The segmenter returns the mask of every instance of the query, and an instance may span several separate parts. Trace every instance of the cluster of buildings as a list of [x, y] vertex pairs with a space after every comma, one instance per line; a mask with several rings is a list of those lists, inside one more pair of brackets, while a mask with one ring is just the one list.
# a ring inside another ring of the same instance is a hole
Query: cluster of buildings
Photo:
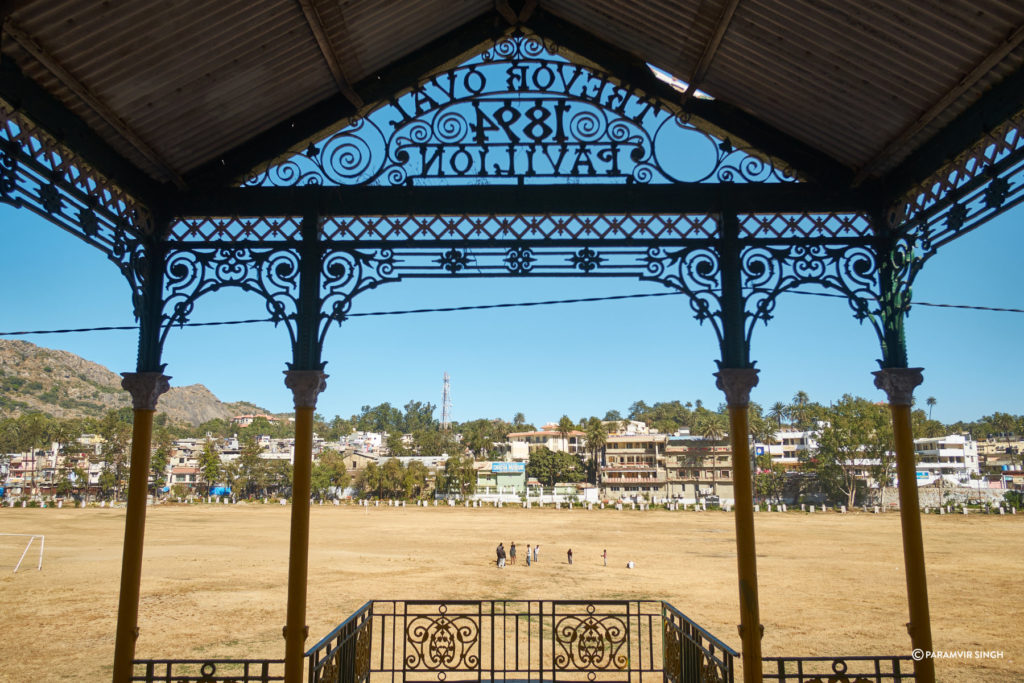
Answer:
[[[529, 499], [544, 502], [579, 502], [617, 501], [733, 504], [734, 498], [732, 450], [727, 439], [712, 441], [681, 431], [674, 434], [661, 434], [638, 421], [606, 422], [609, 433], [604, 444], [596, 453], [588, 449], [584, 432], [574, 430], [564, 433], [550, 423], [539, 430], [509, 433], [504, 444], [495, 444], [495, 451], [505, 454], [503, 460], [475, 462], [476, 499], [511, 502]], [[1024, 489], [1024, 472], [1009, 459], [1024, 446], [1024, 442], [996, 441], [977, 442], [963, 434], [915, 440], [918, 485]], [[0, 491], [7, 496], [57, 496], [60, 481], [71, 469], [80, 472], [84, 481], [71, 481], [78, 494], [98, 494], [105, 465], [101, 457], [103, 441], [98, 435], [85, 434], [77, 440], [78, 447], [59, 453], [55, 447], [0, 458]], [[800, 465], [817, 447], [817, 431], [779, 430], [772, 444], [751, 444], [754, 461], [764, 463], [764, 456], [797, 479]], [[314, 439], [314, 454], [328, 448], [341, 452], [347, 469], [355, 476], [368, 465], [388, 459], [386, 433], [354, 432], [336, 442]], [[581, 455], [589, 465], [591, 482], [542, 482], [527, 476], [526, 466], [532, 454], [540, 449]], [[183, 439], [174, 441], [164, 480], [168, 489], [178, 486], [185, 490], [207, 489], [200, 473], [200, 458], [208, 439]], [[292, 462], [294, 439], [260, 436], [261, 458]], [[868, 489], [879, 486], [872, 475], [880, 462], [866, 457], [848, 463]], [[237, 437], [215, 440], [221, 462], [230, 463], [242, 454]], [[401, 462], [420, 461], [433, 475], [443, 468], [448, 455], [433, 457], [411, 455], [399, 458]], [[239, 416], [235, 421], [242, 425], [250, 416]], [[411, 435], [403, 439], [411, 446]], [[448, 494], [438, 490], [438, 498]]]

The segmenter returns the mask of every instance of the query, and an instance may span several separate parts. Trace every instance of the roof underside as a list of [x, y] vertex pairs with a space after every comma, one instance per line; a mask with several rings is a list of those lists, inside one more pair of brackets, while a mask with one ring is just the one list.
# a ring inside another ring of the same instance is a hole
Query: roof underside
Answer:
[[[1016, 0], [635, 0], [542, 0], [528, 3], [485, 0], [175, 0], [97, 3], [93, 0], [6, 1], [0, 7], [6, 15], [2, 54], [90, 129], [118, 155], [158, 183], [183, 187], [200, 182], [228, 183], [250, 167], [286, 152], [324, 129], [387, 100], [433, 68], [462, 57], [505, 31], [520, 9], [526, 26], [554, 40], [594, 46], [586, 56], [614, 74], [636, 73], [636, 64], [651, 63], [714, 97], [716, 110], [740, 113], [711, 123], [741, 139], [780, 140], [781, 149], [800, 149], [846, 171], [851, 182], [879, 180], [924, 147], [995, 86], [1019, 72], [1024, 58], [1024, 4]], [[234, 175], [216, 176], [217, 166], [228, 166]], [[777, 154], [799, 169], [802, 161]]]

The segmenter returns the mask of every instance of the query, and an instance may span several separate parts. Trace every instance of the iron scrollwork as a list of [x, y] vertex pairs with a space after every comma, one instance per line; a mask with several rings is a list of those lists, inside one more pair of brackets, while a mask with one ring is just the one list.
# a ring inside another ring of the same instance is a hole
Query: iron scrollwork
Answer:
[[583, 671], [592, 672], [610, 670], [619, 671], [629, 667], [629, 624], [624, 615], [598, 613], [594, 604], [588, 604], [585, 609], [586, 615], [569, 615], [556, 618], [554, 625], [555, 645], [554, 664], [557, 671]]
[[410, 92], [301, 152], [246, 179], [245, 186], [370, 185], [572, 182], [669, 183], [792, 181], [793, 177], [766, 158], [705, 133], [657, 100], [617, 83], [610, 75], [567, 61], [537, 37], [518, 35], [499, 40], [492, 48], [464, 64], [421, 81]]
[[457, 671], [476, 671], [480, 666], [480, 614], [465, 614], [449, 613], [449, 606], [443, 603], [437, 606], [437, 614], [410, 615], [405, 630], [406, 654], [404, 662], [406, 671], [437, 671], [439, 680], [444, 680], [446, 672]]
[[646, 264], [646, 271], [639, 279], [658, 282], [687, 294], [690, 306], [698, 322], [710, 321], [720, 341], [724, 338], [721, 322], [721, 306], [722, 274], [720, 264], [720, 253], [717, 246], [700, 243], [676, 249], [653, 247], [648, 249], [643, 260]]

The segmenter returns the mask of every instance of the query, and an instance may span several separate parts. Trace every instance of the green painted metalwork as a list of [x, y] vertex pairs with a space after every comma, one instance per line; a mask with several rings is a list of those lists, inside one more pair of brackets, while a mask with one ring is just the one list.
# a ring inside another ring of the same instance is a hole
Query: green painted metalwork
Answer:
[[[907, 366], [904, 326], [916, 273], [941, 246], [1024, 200], [1024, 115], [1014, 115], [889, 211], [881, 211], [877, 188], [856, 189], [793, 181], [788, 171], [775, 171], [756, 150], [739, 158], [731, 141], [710, 138], [654, 96], [623, 81], [623, 72], [595, 73], [549, 55], [567, 53], [553, 43], [519, 37], [498, 43], [479, 60], [434, 74], [409, 93], [393, 130], [375, 150], [382, 163], [339, 180], [358, 187], [328, 187], [351, 169], [331, 161], [331, 148], [345, 150], [359, 128], [344, 130], [307, 151], [294, 178], [268, 175], [249, 177], [319, 184], [268, 188], [255, 179], [248, 188], [207, 188], [166, 195], [141, 185], [142, 202], [10, 106], [0, 106], [0, 201], [30, 209], [106, 253], [128, 279], [140, 328], [139, 371], [160, 371], [162, 349], [171, 328], [188, 321], [199, 297], [229, 286], [262, 296], [270, 317], [290, 331], [293, 369], [323, 369], [321, 351], [330, 326], [343, 323], [356, 296], [373, 287], [406, 279], [446, 277], [634, 277], [685, 292], [695, 319], [713, 327], [721, 347], [723, 367], [751, 367], [750, 348], [755, 325], [769, 322], [779, 295], [810, 286], [844, 293], [856, 318], [872, 325], [881, 343], [883, 368]], [[658, 153], [658, 131], [681, 130], [712, 144], [712, 165], [684, 183]], [[8, 71], [0, 72], [0, 96], [16, 85], [29, 93], [31, 86]], [[71, 141], [95, 149], [81, 130]], [[251, 148], [235, 159], [251, 158]]]

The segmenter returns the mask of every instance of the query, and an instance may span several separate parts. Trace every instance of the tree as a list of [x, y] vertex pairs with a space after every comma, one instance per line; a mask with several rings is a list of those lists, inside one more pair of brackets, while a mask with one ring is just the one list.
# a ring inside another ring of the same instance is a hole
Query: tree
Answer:
[[553, 486], [558, 482], [576, 482], [583, 481], [585, 477], [585, 469], [581, 460], [578, 456], [560, 451], [552, 451], [546, 447], [540, 447], [531, 453], [526, 469], [527, 476], [535, 478], [547, 486]]
[[447, 494], [458, 493], [461, 498], [473, 494], [476, 489], [476, 473], [472, 458], [460, 455], [451, 455], [447, 460], [439, 479], [438, 488]]
[[590, 417], [586, 424], [585, 433], [586, 445], [591, 457], [588, 466], [588, 480], [592, 483], [596, 483], [596, 477], [598, 457], [607, 442], [607, 431], [601, 420], [596, 417]]
[[404, 474], [402, 465], [396, 458], [390, 458], [386, 460], [381, 468], [381, 474], [379, 488], [379, 493], [382, 499], [386, 493], [389, 498], [397, 497], [404, 489]]
[[357, 487], [364, 497], [369, 494], [378, 492], [382, 487], [382, 477], [381, 468], [374, 462], [369, 462], [359, 475], [357, 479]]
[[313, 495], [319, 499], [329, 498], [333, 490], [343, 490], [349, 485], [351, 478], [347, 471], [342, 454], [332, 449], [324, 449], [316, 458], [311, 471], [311, 488]]
[[241, 494], [248, 498], [256, 495], [266, 495], [267, 490], [268, 474], [267, 463], [259, 456], [263, 449], [254, 437], [249, 437], [242, 441], [240, 454], [237, 460], [239, 471], [238, 485]]
[[621, 413], [617, 410], [608, 410], [602, 420], [610, 422], [615, 422], [619, 421], [623, 419]]
[[850, 507], [854, 505], [858, 489], [863, 483], [861, 472], [869, 471], [875, 463], [883, 462], [894, 449], [890, 418], [886, 408], [862, 398], [844, 395], [839, 402], [826, 409], [824, 416], [825, 425], [817, 436], [818, 445], [808, 463], [809, 469], [815, 472], [826, 494], [833, 499], [845, 497], [845, 504]]
[[405, 445], [402, 434], [397, 432], [390, 432], [385, 440], [385, 444], [389, 456], [396, 458], [401, 457], [405, 457], [411, 455], [409, 448]]
[[126, 422], [125, 415], [115, 410], [109, 411], [104, 417], [99, 426], [99, 434], [104, 440], [100, 455], [103, 464], [99, 480], [101, 493], [116, 500], [123, 488], [127, 474], [127, 457], [131, 431], [130, 408], [128, 412], [129, 418]]
[[785, 404], [780, 401], [776, 401], [771, 407], [768, 413], [768, 417], [776, 421], [777, 427], [781, 430], [783, 419], [788, 415], [788, 410]]
[[517, 412], [514, 416], [512, 422], [513, 426], [519, 429], [523, 428], [526, 424], [525, 414], [521, 412]]
[[693, 426], [695, 434], [709, 441], [719, 441], [723, 439], [725, 434], [725, 426], [723, 417], [719, 414], [704, 410], [696, 418]]
[[754, 493], [758, 500], [776, 501], [780, 499], [783, 493], [786, 475], [783, 467], [776, 463], [772, 463], [770, 455], [766, 454], [757, 457], [756, 462], [757, 468], [754, 477]]
[[404, 476], [404, 490], [405, 498], [417, 498], [422, 497], [426, 490], [429, 472], [426, 466], [421, 462], [417, 460], [413, 460], [406, 464]]
[[568, 416], [563, 414], [558, 423], [557, 430], [562, 440], [563, 450], [568, 450], [568, 436], [576, 428], [572, 421]]
[[155, 431], [153, 441], [156, 447], [151, 455], [150, 464], [150, 468], [155, 497], [160, 488], [166, 483], [166, 472], [170, 459], [172, 448], [172, 441], [170, 433], [164, 428], [160, 428]]
[[206, 493], [209, 497], [212, 485], [219, 481], [221, 474], [221, 461], [220, 456], [212, 439], [207, 439], [199, 456], [198, 461], [199, 476], [206, 486]]
[[926, 404], [928, 407], [928, 418], [930, 421], [931, 417], [932, 410], [937, 403], [936, 397], [929, 396], [926, 400]]

